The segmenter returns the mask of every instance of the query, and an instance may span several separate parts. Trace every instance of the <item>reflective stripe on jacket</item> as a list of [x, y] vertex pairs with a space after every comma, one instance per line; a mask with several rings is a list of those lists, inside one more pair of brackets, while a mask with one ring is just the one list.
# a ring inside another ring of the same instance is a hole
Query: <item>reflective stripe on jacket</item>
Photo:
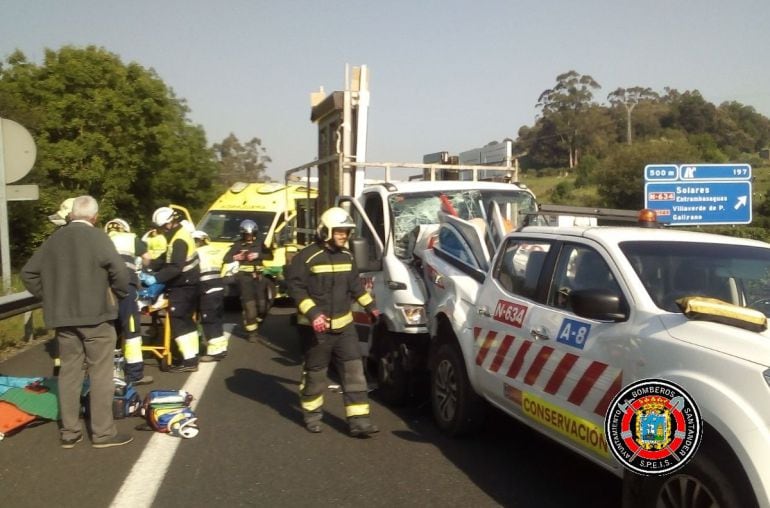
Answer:
[[197, 248], [197, 251], [200, 262], [200, 270], [201, 272], [200, 281], [206, 281], [221, 278], [221, 259], [218, 259], [217, 253], [218, 255], [219, 250], [210, 245], [204, 245]]
[[322, 314], [329, 318], [332, 332], [353, 323], [351, 304], [354, 299], [369, 312], [374, 308], [372, 296], [364, 290], [359, 278], [357, 268], [351, 253], [348, 249], [331, 250], [325, 244], [317, 243], [306, 247], [293, 258], [288, 269], [287, 280], [289, 287], [289, 294], [298, 304], [298, 324], [308, 324]]
[[197, 254], [197, 249], [194, 240], [187, 228], [179, 227], [168, 243], [168, 248], [166, 254], [166, 262], [171, 264], [173, 255], [174, 244], [177, 240], [181, 240], [185, 242], [187, 246], [187, 252], [184, 265], [182, 268], [182, 272], [186, 272], [198, 266], [199, 262], [199, 258]]

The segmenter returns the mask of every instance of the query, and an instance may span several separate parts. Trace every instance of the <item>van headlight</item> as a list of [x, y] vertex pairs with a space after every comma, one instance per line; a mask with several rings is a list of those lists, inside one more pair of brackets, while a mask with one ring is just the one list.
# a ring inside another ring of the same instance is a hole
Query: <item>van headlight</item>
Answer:
[[405, 323], [410, 326], [425, 325], [426, 323], [426, 315], [424, 306], [416, 305], [400, 305], [399, 308], [404, 318]]

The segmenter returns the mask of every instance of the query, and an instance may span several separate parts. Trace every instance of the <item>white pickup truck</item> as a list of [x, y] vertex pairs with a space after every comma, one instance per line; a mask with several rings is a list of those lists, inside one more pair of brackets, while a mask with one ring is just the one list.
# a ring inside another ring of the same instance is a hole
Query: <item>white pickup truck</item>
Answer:
[[[446, 215], [432, 247], [423, 252], [423, 266], [429, 292], [431, 400], [435, 422], [446, 434], [456, 435], [471, 431], [481, 422], [487, 402], [623, 478], [624, 506], [731, 507], [770, 506], [770, 333], [686, 317], [675, 300], [694, 295], [715, 298], [736, 306], [770, 312], [770, 245], [757, 241], [671, 229], [602, 226], [562, 227], [529, 226], [508, 234], [497, 244], [489, 233], [490, 225]], [[604, 420], [611, 400], [626, 385], [649, 378], [667, 380], [685, 389], [699, 406], [703, 421], [703, 442], [685, 467], [669, 475], [642, 475], [625, 470], [607, 449]]]

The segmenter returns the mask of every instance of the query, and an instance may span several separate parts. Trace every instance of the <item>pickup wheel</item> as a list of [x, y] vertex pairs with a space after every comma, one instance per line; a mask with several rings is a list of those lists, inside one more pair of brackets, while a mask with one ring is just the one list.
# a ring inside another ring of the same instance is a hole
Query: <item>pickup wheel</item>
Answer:
[[745, 494], [752, 491], [749, 486], [745, 487], [729, 473], [720, 468], [710, 454], [700, 452], [683, 468], [668, 476], [644, 476], [628, 472], [623, 476], [623, 508], [661, 507], [674, 508], [724, 507], [749, 507], [756, 506], [755, 501]]
[[404, 405], [408, 399], [409, 375], [404, 365], [405, 360], [401, 352], [399, 342], [391, 332], [384, 330], [379, 334], [379, 349], [380, 353], [377, 362], [378, 396], [386, 403], [395, 406]]
[[434, 419], [440, 430], [450, 436], [457, 436], [470, 433], [478, 428], [484, 419], [485, 407], [483, 399], [475, 393], [470, 384], [461, 352], [456, 346], [450, 343], [444, 343], [439, 346], [435, 355], [430, 377], [431, 402]]

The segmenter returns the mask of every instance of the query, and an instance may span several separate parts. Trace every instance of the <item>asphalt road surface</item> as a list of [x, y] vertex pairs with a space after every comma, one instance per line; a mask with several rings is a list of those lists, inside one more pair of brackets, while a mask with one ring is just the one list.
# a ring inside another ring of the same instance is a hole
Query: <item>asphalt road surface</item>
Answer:
[[[428, 404], [392, 409], [378, 402], [376, 390], [371, 393], [373, 419], [382, 431], [372, 439], [348, 438], [341, 395], [330, 389], [325, 395], [324, 431], [318, 435], [304, 431], [297, 395], [300, 360], [297, 334], [289, 322], [290, 309], [274, 308], [260, 331], [270, 340], [254, 345], [233, 334], [227, 359], [217, 364], [204, 364], [198, 373], [174, 374], [160, 372], [154, 359], [147, 359], [146, 373], [155, 376], [155, 384], [138, 387], [142, 396], [152, 389], [178, 389], [185, 385], [194, 387], [201, 434], [190, 440], [134, 429], [142, 421], [140, 417], [117, 420], [119, 431], [132, 433], [136, 439], [129, 445], [107, 449], [92, 449], [88, 438], [69, 451], [59, 448], [56, 422], [49, 422], [23, 430], [0, 441], [0, 506], [11, 508], [50, 506], [64, 507], [287, 506], [404, 506], [615, 507], [620, 505], [620, 480], [509, 418], [493, 412], [481, 432], [470, 438], [453, 440], [440, 434], [432, 423]], [[39, 344], [1, 363], [0, 374], [15, 376], [51, 376], [49, 345]], [[238, 312], [228, 312], [226, 321], [234, 323], [241, 319]]]

